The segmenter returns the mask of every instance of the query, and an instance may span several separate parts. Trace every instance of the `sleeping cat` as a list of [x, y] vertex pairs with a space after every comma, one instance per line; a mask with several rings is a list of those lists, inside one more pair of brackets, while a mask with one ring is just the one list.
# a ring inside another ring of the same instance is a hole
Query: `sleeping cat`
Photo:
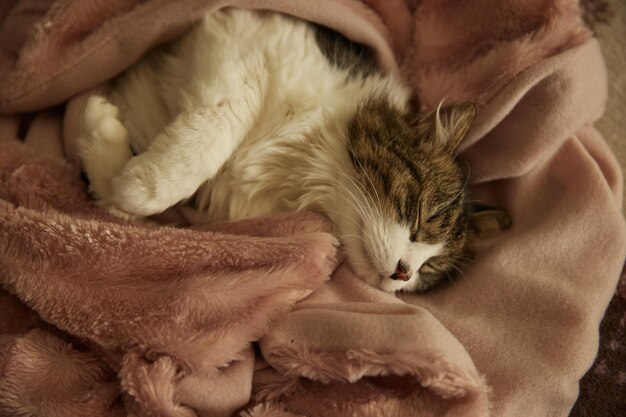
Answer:
[[232, 220], [307, 209], [322, 212], [334, 222], [337, 235], [353, 269], [365, 281], [386, 291], [427, 290], [448, 273], [462, 252], [466, 240], [467, 216], [464, 210], [464, 180], [454, 158], [455, 150], [473, 122], [474, 107], [468, 104], [445, 107], [417, 120], [411, 120], [410, 91], [397, 76], [377, 69], [371, 52], [328, 30], [278, 13], [225, 9], [210, 15], [184, 36], [153, 51], [110, 83], [107, 97], [91, 96], [85, 110], [83, 132], [79, 140], [80, 154], [90, 182], [90, 191], [109, 209], [140, 217], [154, 214], [193, 196], [193, 202], [213, 220]]

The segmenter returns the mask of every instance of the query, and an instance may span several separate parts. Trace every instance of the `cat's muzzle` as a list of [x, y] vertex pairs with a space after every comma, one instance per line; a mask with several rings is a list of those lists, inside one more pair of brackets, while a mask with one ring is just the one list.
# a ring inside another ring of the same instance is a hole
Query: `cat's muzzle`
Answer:
[[410, 269], [410, 265], [401, 259], [396, 266], [396, 271], [389, 277], [394, 280], [408, 281], [411, 277]]

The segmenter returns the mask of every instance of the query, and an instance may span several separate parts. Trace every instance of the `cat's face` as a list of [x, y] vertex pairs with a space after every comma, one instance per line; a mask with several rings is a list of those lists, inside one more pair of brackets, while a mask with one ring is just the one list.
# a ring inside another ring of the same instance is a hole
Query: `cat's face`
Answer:
[[346, 182], [345, 211], [337, 223], [338, 231], [350, 263], [360, 277], [369, 283], [386, 291], [403, 291], [426, 290], [450, 273], [464, 248], [467, 232], [467, 216], [464, 210], [464, 176], [454, 157], [456, 148], [473, 121], [474, 105], [450, 106], [421, 119], [415, 124], [408, 123], [402, 115], [384, 102], [371, 102], [361, 108], [348, 126], [349, 144], [348, 150], [354, 178]]

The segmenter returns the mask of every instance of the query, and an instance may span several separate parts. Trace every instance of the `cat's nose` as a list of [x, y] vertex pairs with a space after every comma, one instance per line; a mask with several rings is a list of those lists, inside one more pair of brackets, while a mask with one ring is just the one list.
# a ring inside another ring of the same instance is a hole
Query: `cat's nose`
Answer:
[[409, 264], [402, 260], [400, 260], [397, 265], [396, 267], [396, 271], [389, 277], [392, 279], [397, 280], [408, 281], [410, 278], [410, 268]]

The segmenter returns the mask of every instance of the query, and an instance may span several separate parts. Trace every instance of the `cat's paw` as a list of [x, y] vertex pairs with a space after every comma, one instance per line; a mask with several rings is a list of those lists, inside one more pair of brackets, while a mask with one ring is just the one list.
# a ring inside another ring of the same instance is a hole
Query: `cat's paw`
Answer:
[[100, 200], [95, 200], [94, 204], [99, 207], [107, 211], [111, 215], [116, 218], [126, 221], [133, 222], [139, 221], [142, 218], [122, 211], [115, 207], [110, 201], [104, 200], [98, 199]]
[[129, 147], [129, 136], [128, 131], [120, 121], [118, 117], [119, 111], [117, 107], [109, 102], [103, 96], [94, 95], [89, 98], [84, 111], [83, 126], [83, 131], [87, 134], [83, 136], [83, 145], [89, 146], [85, 142], [89, 141], [92, 146], [95, 146], [94, 141], [102, 141], [110, 145], [118, 147]]
[[113, 178], [119, 174], [132, 156], [130, 148], [128, 131], [118, 118], [119, 109], [100, 96], [91, 96], [87, 102], [83, 117], [83, 129], [77, 141], [78, 151], [82, 164], [90, 183], [90, 191], [96, 198], [109, 202], [112, 192], [111, 183]]
[[110, 117], [117, 118], [119, 114], [119, 109], [104, 97], [99, 95], [91, 95], [88, 99], [84, 111], [84, 121], [85, 127], [96, 126], [103, 118]]
[[168, 186], [169, 182], [163, 178], [161, 167], [149, 159], [149, 154], [142, 154], [131, 159], [124, 168], [123, 172], [112, 180], [112, 194], [111, 201], [117, 208], [127, 213], [138, 216], [147, 216], [160, 213], [180, 201], [174, 196], [175, 190]]

